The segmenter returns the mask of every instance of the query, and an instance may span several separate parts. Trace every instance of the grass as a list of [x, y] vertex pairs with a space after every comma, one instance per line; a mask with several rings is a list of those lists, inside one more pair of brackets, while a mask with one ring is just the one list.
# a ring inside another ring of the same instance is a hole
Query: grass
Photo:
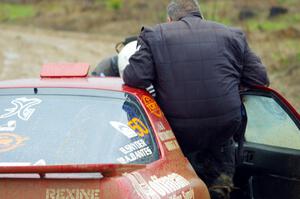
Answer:
[[296, 13], [294, 14], [289, 14], [276, 17], [277, 18], [270, 19], [258, 17], [252, 19], [245, 22], [245, 26], [251, 31], [265, 31], [269, 32], [282, 30], [290, 27], [300, 23], [300, 14]]
[[297, 5], [295, 6], [299, 5], [299, 0], [277, 0], [278, 3], [282, 6], [294, 6]]
[[0, 3], [0, 20], [3, 21], [12, 21], [25, 18], [29, 18], [35, 16], [36, 12], [33, 5], [26, 5], [14, 4], [4, 3]]
[[105, 3], [106, 4], [106, 8], [110, 9], [111, 10], [120, 10], [123, 4], [123, 1], [121, 0], [106, 0]]
[[233, 6], [233, 2], [223, 1], [208, 1], [199, 5], [201, 5], [201, 11], [204, 16], [204, 18], [222, 23], [228, 25], [232, 25], [232, 19], [236, 13], [234, 10], [233, 13], [231, 9]]
[[276, 31], [285, 29], [289, 27], [289, 24], [285, 22], [277, 21], [260, 21], [256, 19], [254, 19], [246, 22], [246, 24], [247, 28], [251, 31], [259, 31], [257, 30], [264, 31]]

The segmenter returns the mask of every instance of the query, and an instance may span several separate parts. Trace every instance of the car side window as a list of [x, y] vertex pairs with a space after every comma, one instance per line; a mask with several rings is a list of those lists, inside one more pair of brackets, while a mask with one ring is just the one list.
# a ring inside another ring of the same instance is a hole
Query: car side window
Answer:
[[246, 130], [245, 137], [246, 141], [249, 142], [273, 146], [300, 150], [300, 133], [299, 129], [293, 120], [289, 115], [280, 105], [276, 100], [271, 97], [266, 96], [252, 95], [244, 95], [243, 98], [244, 104], [246, 108], [248, 118], [248, 122]]

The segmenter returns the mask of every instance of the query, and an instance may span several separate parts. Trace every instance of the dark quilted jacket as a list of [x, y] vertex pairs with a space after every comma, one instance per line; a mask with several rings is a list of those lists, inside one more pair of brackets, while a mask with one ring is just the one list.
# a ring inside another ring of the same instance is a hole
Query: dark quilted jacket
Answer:
[[249, 48], [244, 35], [240, 30], [230, 28], [220, 24], [200, 19], [199, 13], [192, 13], [179, 21], [170, 23], [160, 24], [156, 26], [152, 29], [144, 28], [138, 40], [138, 51], [130, 58], [130, 63], [125, 70], [123, 76], [125, 83], [131, 86], [145, 88], [153, 84], [156, 90], [157, 101], [164, 112], [167, 118], [176, 132], [177, 126], [193, 126], [196, 128], [209, 120], [212, 125], [216, 124], [216, 120], [221, 123], [239, 114], [241, 103], [239, 95], [239, 86], [260, 85], [266, 85], [269, 83], [265, 68], [258, 57]]

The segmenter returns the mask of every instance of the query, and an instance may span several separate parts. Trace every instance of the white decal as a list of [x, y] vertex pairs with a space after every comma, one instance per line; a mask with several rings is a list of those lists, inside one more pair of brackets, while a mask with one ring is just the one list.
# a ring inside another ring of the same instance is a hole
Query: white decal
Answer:
[[135, 131], [126, 125], [122, 123], [113, 121], [110, 122], [110, 123], [112, 127], [113, 127], [118, 131], [122, 133], [124, 135], [130, 139], [138, 136]]
[[161, 132], [159, 134], [160, 140], [163, 141], [174, 139], [175, 139], [175, 136], [172, 130], [167, 130], [169, 131]]
[[167, 198], [170, 199], [193, 199], [195, 198], [194, 191], [194, 190], [190, 188], [188, 191], [182, 191], [180, 195], [177, 195], [175, 194]]
[[[194, 198], [194, 194], [193, 190], [188, 186], [190, 186], [190, 182], [183, 177], [175, 173], [165, 176], [159, 178], [155, 176], [151, 176], [151, 180], [147, 182], [145, 180], [140, 173], [136, 172], [134, 172], [130, 174], [124, 174], [131, 182], [133, 186], [141, 198], [146, 199], [158, 199], [166, 196], [170, 196], [168, 198], [172, 199], [176, 198], [186, 198], [190, 199]], [[179, 194], [175, 194], [179, 191], [181, 191], [181, 193]]]
[[17, 124], [15, 120], [10, 120], [12, 121], [7, 121], [9, 122], [5, 125], [1, 125], [0, 127], [0, 131], [11, 132], [15, 131], [16, 127]]
[[1, 167], [4, 166], [2, 167], [13, 166], [31, 166], [31, 163], [29, 162], [0, 162], [0, 167]]
[[30, 119], [31, 116], [35, 111], [34, 107], [33, 109], [32, 107], [42, 102], [42, 100], [35, 98], [29, 99], [25, 97], [21, 98], [14, 99], [11, 103], [16, 107], [7, 109], [4, 110], [8, 112], [0, 116], [0, 119], [7, 118], [16, 115], [21, 119], [26, 121]]
[[46, 164], [45, 160], [42, 159], [33, 164], [29, 162], [0, 162], [0, 166], [45, 166]]
[[125, 173], [124, 176], [125, 176], [130, 180], [133, 187], [136, 191], [139, 196], [143, 199], [161, 199], [161, 197], [158, 193], [153, 190], [142, 176], [141, 174], [137, 172], [134, 172], [130, 174]]
[[41, 159], [32, 165], [37, 166], [45, 166], [46, 165], [46, 161], [42, 159]]
[[159, 131], [160, 132], [165, 131], [165, 128], [162, 122], [158, 122], [156, 125]]
[[168, 151], [172, 151], [176, 150], [180, 148], [178, 142], [176, 140], [172, 140], [172, 141], [165, 142], [165, 145], [168, 150]]
[[144, 140], [141, 139], [129, 144], [128, 144], [124, 146], [119, 149], [121, 152], [125, 154], [126, 155], [117, 159], [120, 163], [125, 164], [138, 160], [151, 155], [153, 154], [152, 151], [149, 146], [148, 147]]

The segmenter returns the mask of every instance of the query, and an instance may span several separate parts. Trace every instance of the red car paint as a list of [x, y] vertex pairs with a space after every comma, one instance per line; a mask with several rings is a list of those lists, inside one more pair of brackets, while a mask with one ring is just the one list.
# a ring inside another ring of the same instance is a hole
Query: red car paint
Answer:
[[51, 78], [76, 77], [85, 77], [88, 75], [89, 69], [89, 64], [83, 63], [78, 63], [74, 64], [70, 63], [66, 63], [64, 64], [45, 64], [42, 68], [40, 75], [43, 78]]
[[[137, 97], [148, 117], [154, 132], [160, 153], [160, 159], [148, 165], [125, 165], [117, 164], [105, 165], [101, 164], [97, 165], [32, 166], [25, 167], [7, 166], [0, 166], [0, 199], [13, 199], [17, 198], [28, 199], [91, 199], [110, 198], [119, 199], [129, 198], [133, 199], [184, 198], [210, 199], [206, 185], [198, 177], [190, 164], [181, 151], [169, 125], [161, 110], [148, 92], [123, 85], [122, 79], [116, 78], [92, 78], [88, 77], [76, 78], [58, 78], [57, 73], [52, 71], [56, 78], [8, 81], [0, 83], [0, 89], [33, 88], [63, 88], [86, 89], [109, 90], [129, 93]], [[83, 173], [100, 173], [104, 177], [99, 177], [95, 179], [79, 179], [64, 177], [68, 173]], [[46, 178], [49, 173], [61, 174], [59, 179]], [[35, 177], [24, 177], [24, 174], [39, 174]], [[67, 71], [62, 72], [63, 77], [70, 77]], [[42, 77], [49, 77], [47, 70], [43, 73]]]

